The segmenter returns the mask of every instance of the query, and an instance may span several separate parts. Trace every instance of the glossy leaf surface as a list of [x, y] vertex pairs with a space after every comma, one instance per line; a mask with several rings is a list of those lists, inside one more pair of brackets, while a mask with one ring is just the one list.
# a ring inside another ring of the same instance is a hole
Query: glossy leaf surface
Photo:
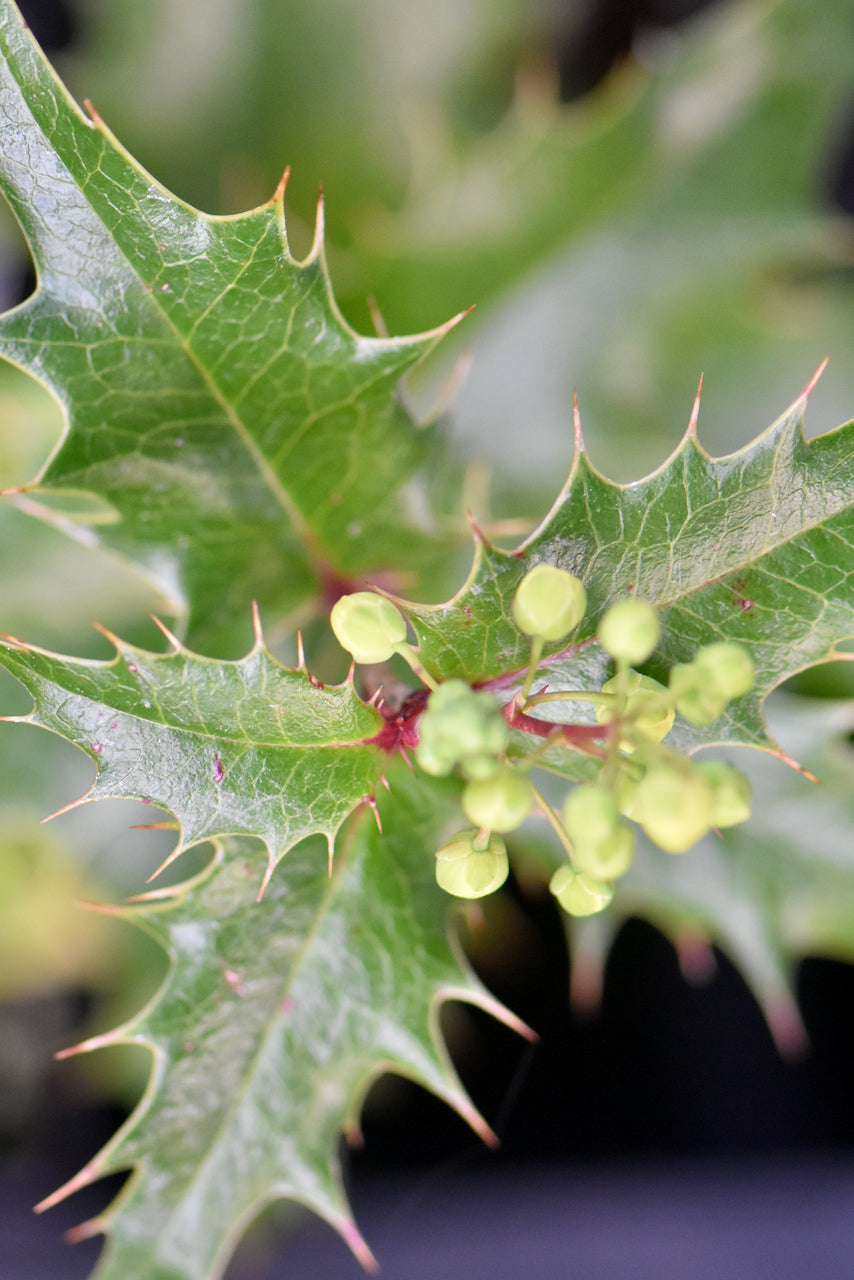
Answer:
[[165, 808], [176, 818], [180, 833], [176, 853], [206, 839], [239, 834], [258, 836], [268, 848], [268, 875], [290, 847], [311, 834], [323, 834], [331, 847], [337, 830], [357, 805], [376, 791], [386, 756], [368, 741], [383, 728], [382, 716], [359, 700], [351, 684], [320, 688], [305, 670], [290, 671], [274, 660], [259, 639], [251, 653], [236, 663], [201, 658], [176, 645], [169, 654], [153, 654], [115, 641], [116, 657], [108, 662], [67, 658], [6, 640], [0, 648], [0, 662], [28, 688], [36, 705], [25, 721], [52, 730], [84, 750], [96, 763], [96, 777], [84, 800], [133, 798]]
[[302, 264], [292, 259], [284, 227], [283, 184], [268, 205], [231, 219], [205, 216], [169, 195], [124, 152], [97, 117], [87, 120], [54, 77], [9, 0], [0, 7], [0, 100], [5, 140], [0, 155], [0, 184], [29, 240], [39, 277], [33, 297], [0, 319], [0, 354], [43, 381], [63, 406], [68, 422], [66, 437], [28, 493], [77, 537], [114, 549], [144, 568], [179, 614], [190, 613], [190, 636], [222, 645], [233, 633], [234, 619], [254, 598], [280, 617], [308, 610], [335, 577], [383, 567], [393, 555], [397, 569], [424, 552], [425, 532], [412, 532], [398, 491], [423, 458], [427, 444], [397, 403], [394, 390], [402, 374], [434, 343], [439, 333], [408, 339], [360, 338], [344, 324], [333, 302], [325, 267], [320, 222], [313, 251]]
[[185, 886], [150, 895], [121, 911], [155, 938], [169, 954], [171, 971], [150, 1008], [115, 1033], [79, 1047], [83, 1050], [114, 1042], [146, 1044], [155, 1055], [148, 1092], [128, 1124], [64, 1191], [68, 1192], [114, 1169], [137, 1168], [118, 1200], [90, 1229], [108, 1231], [108, 1244], [95, 1274], [99, 1280], [208, 1280], [221, 1274], [236, 1239], [265, 1204], [282, 1197], [294, 1198], [330, 1221], [369, 1268], [374, 1262], [350, 1217], [341, 1183], [338, 1147], [342, 1130], [355, 1137], [364, 1094], [379, 1074], [392, 1070], [420, 1083], [454, 1106], [484, 1137], [491, 1137], [450, 1066], [437, 1026], [438, 1005], [450, 998], [476, 1003], [519, 1027], [463, 966], [445, 935], [446, 898], [434, 881], [432, 840], [450, 815], [447, 786], [417, 787], [401, 766], [380, 803], [383, 836], [369, 814], [353, 822], [339, 840], [333, 876], [328, 875], [324, 849], [306, 841], [283, 861], [260, 904], [255, 897], [263, 860], [254, 842], [234, 839], [221, 846], [207, 871]]
[[[854, 634], [854, 430], [852, 423], [807, 442], [801, 432], [806, 393], [762, 436], [732, 456], [715, 459], [704, 453], [692, 429], [661, 469], [635, 484], [616, 485], [591, 467], [580, 440], [569, 479], [542, 526], [515, 553], [504, 553], [480, 542], [469, 581], [454, 600], [435, 608], [411, 607], [408, 612], [420, 638], [422, 659], [433, 673], [484, 682], [526, 665], [531, 643], [513, 625], [510, 604], [521, 577], [536, 562], [552, 563], [579, 576], [587, 589], [588, 610], [569, 647], [543, 662], [534, 688], [598, 689], [609, 673], [609, 660], [594, 638], [599, 619], [610, 600], [631, 594], [651, 601], [660, 611], [662, 641], [644, 669], [664, 682], [672, 664], [689, 661], [700, 646], [724, 639], [741, 643], [752, 655], [758, 673], [752, 691], [733, 702], [719, 722], [699, 730], [678, 720], [670, 740], [687, 750], [713, 741], [773, 748], [762, 719], [761, 700], [786, 678], [812, 664], [846, 656], [840, 645]], [[592, 708], [555, 702], [537, 711], [546, 719], [593, 719]], [[512, 690], [514, 682], [502, 677], [500, 686]]]

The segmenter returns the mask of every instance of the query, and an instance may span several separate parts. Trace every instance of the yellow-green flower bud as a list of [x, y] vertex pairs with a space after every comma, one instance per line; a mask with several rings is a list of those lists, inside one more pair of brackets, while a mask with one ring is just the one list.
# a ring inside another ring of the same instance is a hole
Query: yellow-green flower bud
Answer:
[[711, 826], [719, 828], [724, 828], [736, 825], [747, 820], [751, 812], [751, 786], [746, 776], [735, 766], [723, 761], [714, 760], [699, 763], [697, 767], [706, 782], [713, 788], [714, 804], [711, 817]]
[[498, 835], [490, 834], [485, 850], [480, 850], [473, 847], [479, 833], [475, 830], [467, 830], [459, 833], [436, 852], [436, 878], [439, 885], [447, 892], [457, 897], [469, 899], [478, 898], [493, 892], [503, 884], [508, 874], [509, 864], [504, 842]]
[[534, 801], [533, 786], [526, 775], [512, 765], [502, 764], [485, 777], [469, 781], [462, 794], [461, 802], [464, 813], [476, 826], [492, 831], [507, 832], [515, 829], [526, 819]]
[[587, 785], [574, 788], [564, 804], [561, 817], [564, 828], [574, 844], [598, 844], [611, 838], [620, 825], [620, 819], [616, 801], [611, 791], [599, 785]]
[[574, 860], [578, 870], [600, 881], [612, 881], [618, 879], [628, 871], [633, 861], [635, 846], [635, 831], [627, 824], [621, 821], [610, 837], [595, 844], [589, 844], [579, 841], [574, 844]]
[[635, 666], [647, 660], [657, 645], [660, 635], [660, 629], [657, 612], [649, 602], [633, 598], [628, 598], [611, 605], [602, 616], [597, 631], [597, 638], [604, 649], [618, 662], [630, 666]]
[[700, 649], [694, 659], [694, 663], [703, 681], [711, 684], [715, 691], [728, 700], [738, 697], [749, 691], [753, 684], [755, 673], [754, 663], [748, 651], [742, 646], [732, 642], [723, 641], [711, 644]]
[[518, 628], [526, 635], [553, 642], [562, 639], [575, 629], [583, 617], [586, 606], [586, 592], [580, 580], [568, 571], [541, 562], [527, 573], [518, 587], [512, 606], [512, 614]]
[[496, 700], [488, 691], [474, 691], [462, 680], [455, 679], [442, 683], [431, 695], [419, 722], [419, 742], [415, 753], [418, 764], [427, 772], [435, 776], [445, 776], [460, 763], [471, 764], [471, 772], [467, 769], [467, 776], [482, 776], [494, 770], [495, 756], [504, 751], [509, 737], [509, 730]]
[[576, 873], [569, 865], [563, 865], [555, 872], [550, 881], [550, 890], [558, 900], [563, 909], [573, 916], [582, 917], [598, 913], [607, 907], [613, 898], [613, 888], [608, 884], [598, 880], [582, 872]]
[[[658, 696], [665, 692], [665, 687], [657, 681], [629, 668], [623, 675], [614, 677], [603, 684], [601, 692], [613, 694], [622, 689], [626, 696], [626, 712], [632, 716], [632, 729], [650, 741], [660, 742], [667, 736], [675, 719], [674, 708]], [[604, 724], [609, 723], [613, 716], [613, 709], [607, 706], [597, 705], [596, 710], [597, 721]], [[634, 750], [634, 743], [628, 738], [621, 743], [622, 750], [629, 751]]]
[[357, 663], [367, 664], [386, 662], [406, 639], [406, 624], [402, 614], [388, 599], [371, 592], [359, 592], [342, 596], [333, 607], [330, 618], [332, 629], [341, 646], [351, 654]]
[[694, 765], [686, 760], [684, 767], [655, 763], [648, 768], [635, 793], [632, 815], [653, 842], [668, 853], [681, 853], [692, 847], [711, 827], [714, 808], [714, 796], [713, 789]]

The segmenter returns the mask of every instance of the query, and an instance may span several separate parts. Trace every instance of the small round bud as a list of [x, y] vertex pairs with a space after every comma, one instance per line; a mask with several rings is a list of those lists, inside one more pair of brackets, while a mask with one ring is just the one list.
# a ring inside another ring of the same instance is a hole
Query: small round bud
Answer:
[[402, 614], [390, 601], [372, 592], [359, 592], [342, 596], [333, 607], [330, 618], [332, 629], [341, 646], [351, 654], [356, 662], [366, 664], [385, 662], [391, 657], [397, 647], [406, 640], [406, 624]]
[[621, 770], [617, 777], [614, 790], [615, 798], [619, 811], [623, 816], [634, 819], [636, 798], [642, 776], [639, 771]]
[[509, 865], [504, 841], [497, 835], [491, 834], [483, 851], [474, 847], [478, 834], [476, 830], [461, 831], [436, 853], [436, 878], [439, 885], [447, 892], [458, 897], [470, 899], [485, 896], [501, 886], [508, 875]]
[[[629, 668], [621, 678], [615, 676], [602, 685], [602, 693], [614, 693], [621, 688], [626, 694], [626, 712], [632, 716], [632, 729], [649, 741], [660, 742], [667, 736], [675, 719], [674, 708], [661, 700], [659, 695], [665, 692], [665, 687], [655, 680]], [[605, 706], [596, 706], [597, 721], [604, 724], [609, 723], [613, 716], [612, 708]], [[627, 739], [621, 743], [622, 750], [632, 752], [635, 744]]]
[[518, 628], [526, 635], [549, 641], [560, 640], [574, 630], [583, 617], [586, 606], [586, 592], [580, 580], [569, 572], [541, 562], [527, 573], [518, 587], [512, 606], [512, 614]]
[[657, 612], [653, 606], [646, 601], [630, 598], [619, 601], [608, 608], [601, 618], [597, 632], [597, 637], [601, 645], [616, 661], [629, 666], [635, 666], [647, 660], [657, 645], [660, 634]]
[[654, 764], [649, 767], [636, 791], [632, 815], [653, 842], [668, 853], [681, 853], [693, 846], [710, 829], [714, 805], [713, 789], [695, 766], [686, 761], [684, 768], [666, 764]]
[[526, 774], [511, 765], [501, 764], [487, 777], [470, 781], [463, 791], [461, 802], [464, 813], [477, 826], [491, 831], [506, 832], [516, 829], [526, 818], [535, 799], [532, 785]]
[[415, 753], [418, 764], [427, 772], [435, 776], [446, 776], [459, 764], [472, 762], [472, 776], [485, 776], [495, 765], [494, 757], [505, 750], [509, 736], [509, 730], [496, 700], [488, 691], [473, 691], [463, 680], [449, 680], [433, 691], [419, 722], [419, 742]]
[[616, 801], [612, 793], [601, 785], [577, 786], [567, 798], [562, 811], [562, 824], [574, 844], [594, 845], [609, 840], [621, 824]]
[[563, 824], [573, 844], [575, 862], [578, 869], [598, 880], [606, 881], [618, 878], [628, 870], [634, 855], [634, 833], [620, 818], [616, 800], [612, 792], [599, 785], [579, 786], [569, 796], [564, 806], [562, 816]]
[[694, 663], [704, 682], [710, 683], [717, 693], [729, 700], [747, 693], [753, 685], [755, 670], [753, 660], [745, 648], [735, 643], [723, 641], [711, 644], [700, 649], [694, 659]]
[[719, 828], [724, 828], [736, 825], [747, 820], [751, 812], [751, 786], [746, 776], [736, 767], [726, 762], [716, 760], [703, 762], [697, 766], [705, 781], [713, 788], [714, 804], [711, 817], [711, 826]]
[[493, 755], [478, 754], [466, 757], [461, 763], [462, 773], [468, 781], [483, 780], [491, 776], [500, 768], [501, 762]]
[[578, 917], [588, 916], [601, 911], [608, 906], [613, 897], [613, 890], [611, 886], [590, 876], [583, 872], [576, 873], [569, 865], [563, 865], [555, 872], [550, 881], [550, 890], [557, 898], [561, 906], [571, 915]]
[[609, 838], [594, 845], [589, 845], [579, 842], [574, 845], [575, 863], [580, 871], [600, 881], [612, 881], [618, 879], [628, 871], [633, 861], [635, 845], [635, 832], [628, 824], [621, 822]]
[[690, 723], [699, 727], [713, 723], [724, 711], [728, 701], [703, 674], [695, 661], [688, 664], [680, 664], [672, 668], [669, 677], [669, 690], [674, 697], [676, 710]]

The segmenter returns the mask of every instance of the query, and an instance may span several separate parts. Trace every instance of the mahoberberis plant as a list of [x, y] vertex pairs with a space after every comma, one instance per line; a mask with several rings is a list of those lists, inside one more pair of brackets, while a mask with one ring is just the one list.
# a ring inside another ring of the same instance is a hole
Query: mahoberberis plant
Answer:
[[[595, 637], [615, 665], [615, 674], [596, 690], [533, 691], [544, 643], [567, 641], [585, 616], [586, 592], [581, 579], [560, 567], [540, 562], [523, 577], [511, 605], [517, 629], [532, 639], [530, 661], [519, 691], [503, 707], [486, 686], [476, 689], [456, 678], [436, 686], [407, 642], [406, 619], [390, 601], [370, 591], [344, 595], [333, 607], [330, 620], [337, 638], [358, 663], [384, 663], [397, 653], [432, 689], [410, 732], [418, 765], [431, 776], [446, 776], [458, 768], [466, 781], [460, 805], [473, 827], [458, 832], [436, 852], [436, 880], [450, 895], [477, 899], [499, 888], [508, 877], [509, 863], [503, 835], [520, 827], [534, 809], [547, 818], [570, 859], [551, 876], [550, 888], [570, 916], [587, 916], [603, 910], [613, 898], [613, 883], [631, 868], [634, 850], [632, 818], [658, 847], [673, 854], [686, 852], [712, 828], [732, 827], [750, 816], [750, 784], [742, 772], [726, 761], [697, 762], [662, 745], [679, 711], [688, 723], [703, 727], [718, 719], [732, 700], [748, 693], [755, 679], [752, 657], [743, 646], [725, 640], [702, 646], [692, 660], [672, 668], [667, 688], [634, 668], [650, 660], [661, 636], [657, 612], [651, 603], [632, 596], [607, 606]], [[530, 772], [549, 745], [563, 745], [594, 759], [598, 767], [592, 783], [571, 790], [560, 817], [530, 779]], [[576, 701], [594, 706], [599, 725], [545, 722], [530, 714], [538, 705]], [[526, 751], [511, 751], [510, 729], [538, 745]]]
[[[701, 875], [688, 886], [671, 868], [713, 860], [745, 822], [752, 802], [744, 773], [700, 748], [750, 746], [787, 760], [763, 720], [764, 698], [792, 673], [839, 656], [854, 631], [854, 424], [806, 441], [802, 429], [806, 392], [760, 438], [730, 457], [711, 458], [696, 440], [696, 410], [681, 444], [651, 477], [614, 485], [591, 466], [578, 425], [569, 477], [540, 526], [520, 546], [504, 551], [475, 526], [473, 565], [462, 588], [438, 606], [404, 599], [405, 583], [437, 582], [461, 546], [430, 480], [437, 430], [416, 427], [396, 392], [401, 376], [441, 338], [444, 328], [411, 338], [359, 337], [339, 316], [326, 275], [321, 220], [308, 258], [292, 257], [284, 223], [284, 182], [268, 204], [238, 217], [207, 217], [172, 197], [127, 155], [92, 107], [81, 112], [46, 64], [10, 0], [0, 0], [0, 185], [30, 243], [39, 281], [32, 298], [0, 319], [0, 354], [48, 386], [66, 414], [66, 435], [37, 478], [4, 498], [132, 564], [164, 593], [166, 649], [154, 653], [107, 633], [114, 652], [107, 661], [62, 656], [6, 636], [0, 661], [31, 693], [34, 709], [19, 719], [61, 735], [88, 755], [96, 775], [84, 799], [132, 798], [163, 809], [177, 836], [170, 862], [191, 846], [212, 842], [206, 870], [176, 886], [147, 890], [114, 911], [157, 938], [171, 961], [162, 989], [136, 1017], [68, 1052], [121, 1043], [147, 1046], [154, 1058], [149, 1088], [129, 1121], [48, 1204], [111, 1171], [133, 1171], [117, 1200], [77, 1234], [106, 1233], [98, 1280], [204, 1280], [221, 1275], [239, 1235], [268, 1202], [289, 1197], [327, 1218], [368, 1267], [374, 1259], [353, 1221], [340, 1180], [339, 1138], [358, 1139], [362, 1099], [378, 1075], [395, 1071], [433, 1090], [490, 1142], [493, 1135], [457, 1079], [438, 1030], [437, 1007], [449, 999], [469, 1001], [531, 1035], [475, 978], [448, 928], [448, 907], [498, 891], [514, 858], [554, 892], [576, 937], [591, 922], [634, 911], [728, 945], [767, 1004], [786, 994], [785, 949], [775, 943], [772, 897], [742, 913]], [[331, 684], [330, 609], [334, 632], [355, 661], [344, 682]], [[745, 938], [744, 918], [762, 923]]]

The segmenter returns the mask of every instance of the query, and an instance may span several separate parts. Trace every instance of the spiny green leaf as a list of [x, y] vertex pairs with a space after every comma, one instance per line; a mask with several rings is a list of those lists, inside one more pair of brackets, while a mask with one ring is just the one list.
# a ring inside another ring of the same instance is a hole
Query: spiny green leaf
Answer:
[[174, 642], [171, 653], [155, 654], [113, 640], [117, 656], [106, 662], [65, 657], [9, 640], [0, 642], [0, 663], [23, 683], [34, 697], [34, 711], [19, 719], [51, 730], [84, 750], [96, 763], [96, 775], [90, 791], [73, 805], [105, 798], [135, 798], [164, 807], [176, 818], [181, 833], [173, 856], [202, 840], [228, 835], [251, 835], [263, 840], [268, 852], [267, 881], [278, 861], [294, 844], [312, 834], [324, 834], [331, 849], [336, 832], [353, 809], [375, 792], [386, 758], [371, 741], [385, 723], [377, 711], [359, 700], [351, 683], [324, 688], [304, 669], [284, 669], [267, 651], [259, 634], [252, 650], [238, 662], [217, 661], [199, 657]]
[[434, 782], [425, 786], [400, 764], [390, 774], [391, 792], [381, 799], [382, 836], [370, 815], [355, 819], [339, 840], [332, 878], [316, 842], [305, 842], [286, 859], [260, 903], [255, 900], [260, 866], [256, 848], [243, 839], [225, 842], [207, 871], [186, 885], [147, 896], [122, 912], [152, 934], [169, 953], [171, 967], [165, 985], [147, 1010], [119, 1030], [78, 1047], [84, 1051], [106, 1043], [146, 1044], [155, 1055], [149, 1090], [129, 1123], [81, 1173], [47, 1203], [109, 1172], [134, 1167], [136, 1171], [112, 1208], [82, 1231], [107, 1231], [108, 1239], [97, 1280], [209, 1280], [221, 1274], [236, 1238], [266, 1203], [285, 1196], [303, 1203], [328, 1220], [368, 1266], [373, 1260], [349, 1214], [340, 1179], [338, 1148], [341, 1131], [358, 1137], [358, 1116], [367, 1090], [379, 1075], [390, 1070], [418, 1082], [448, 1102], [488, 1140], [491, 1134], [465, 1094], [449, 1062], [438, 1029], [438, 1007], [449, 998], [475, 1003], [524, 1031], [467, 971], [446, 934], [446, 899], [434, 879], [433, 845], [454, 815], [455, 787]]
[[426, 535], [411, 528], [399, 491], [425, 456], [428, 438], [419, 434], [394, 397], [400, 376], [435, 343], [443, 330], [407, 339], [360, 338], [342, 321], [332, 298], [324, 260], [320, 217], [313, 251], [301, 264], [289, 252], [283, 212], [284, 181], [270, 203], [244, 215], [215, 219], [191, 209], [165, 191], [126, 154], [97, 117], [87, 121], [55, 78], [9, 0], [0, 3], [0, 111], [4, 125], [0, 184], [30, 242], [40, 282], [33, 297], [0, 320], [0, 354], [41, 380], [59, 400], [69, 421], [66, 437], [28, 493], [42, 499], [46, 516], [87, 494], [90, 511], [75, 515], [75, 534], [120, 552], [144, 568], [179, 612], [190, 612], [190, 635], [225, 641], [253, 598], [280, 617], [311, 604], [330, 580], [393, 563], [399, 571], [423, 553]]
[[[628, 594], [649, 600], [659, 608], [663, 638], [647, 669], [663, 681], [670, 666], [690, 660], [700, 646], [723, 638], [743, 644], [753, 656], [757, 672], [754, 688], [706, 730], [678, 721], [670, 741], [685, 749], [719, 741], [774, 749], [762, 719], [761, 702], [781, 681], [810, 665], [846, 655], [838, 647], [854, 633], [854, 422], [806, 442], [802, 418], [809, 388], [780, 419], [749, 446], [725, 458], [711, 458], [698, 443], [693, 423], [673, 455], [651, 477], [621, 486], [602, 477], [589, 462], [579, 433], [571, 475], [542, 526], [516, 552], [504, 553], [479, 541], [470, 578], [458, 595], [444, 606], [406, 608], [420, 640], [422, 662], [435, 675], [485, 682], [525, 667], [531, 642], [516, 629], [511, 616], [511, 600], [524, 573], [536, 562], [555, 564], [581, 577], [588, 593], [588, 610], [570, 647], [543, 662], [535, 686], [552, 690], [600, 688], [610, 661], [594, 639], [598, 620], [611, 599]], [[558, 721], [566, 715], [557, 701], [536, 712]], [[593, 711], [573, 702], [572, 719], [593, 719]]]

